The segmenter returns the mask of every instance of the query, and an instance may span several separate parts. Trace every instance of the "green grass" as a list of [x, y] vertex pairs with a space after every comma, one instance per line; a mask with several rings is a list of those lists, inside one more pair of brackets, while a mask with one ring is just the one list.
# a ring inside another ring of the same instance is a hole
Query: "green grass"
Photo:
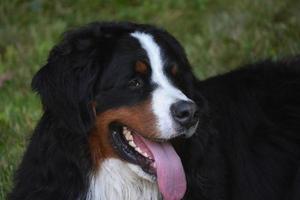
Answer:
[[51, 0], [1, 0], [0, 7], [0, 76], [8, 72], [13, 75], [11, 80], [7, 81], [0, 89], [0, 200], [4, 199], [11, 186], [11, 181], [13, 172], [20, 161], [23, 152], [28, 142], [29, 137], [41, 114], [39, 99], [30, 89], [30, 82], [33, 75], [45, 62], [48, 53], [51, 48], [59, 39], [61, 33], [70, 28], [97, 20], [128, 20], [143, 23], [150, 23], [163, 27], [176, 36], [183, 45], [198, 77], [203, 78], [227, 71], [245, 63], [270, 57], [274, 59], [280, 57], [300, 53], [300, 2], [296, 0], [216, 0], [212, 1], [206, 0], [195, 0], [191, 1], [181, 0], [133, 0], [129, 1], [121, 0], [69, 0], [65, 1]]

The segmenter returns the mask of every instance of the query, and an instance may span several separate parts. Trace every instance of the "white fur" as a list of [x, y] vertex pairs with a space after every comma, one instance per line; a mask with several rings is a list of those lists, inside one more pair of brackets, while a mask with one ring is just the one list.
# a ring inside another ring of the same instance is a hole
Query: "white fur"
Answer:
[[172, 117], [170, 111], [170, 106], [177, 101], [181, 100], [192, 101], [186, 97], [182, 92], [171, 84], [164, 72], [164, 67], [163, 56], [160, 48], [151, 35], [146, 33], [139, 32], [135, 32], [130, 34], [137, 39], [140, 43], [142, 47], [147, 53], [148, 58], [149, 58], [152, 71], [152, 82], [156, 84], [157, 88], [153, 91], [152, 96], [152, 107], [153, 111], [157, 118], [157, 124], [162, 138], [168, 139], [176, 135], [176, 128]]
[[142, 169], [138, 166], [122, 161], [118, 159], [111, 158], [106, 160], [102, 163], [98, 173], [91, 177], [91, 182], [87, 200], [147, 200], [155, 200], [162, 199], [161, 195], [160, 195], [156, 181], [149, 175], [142, 171]]

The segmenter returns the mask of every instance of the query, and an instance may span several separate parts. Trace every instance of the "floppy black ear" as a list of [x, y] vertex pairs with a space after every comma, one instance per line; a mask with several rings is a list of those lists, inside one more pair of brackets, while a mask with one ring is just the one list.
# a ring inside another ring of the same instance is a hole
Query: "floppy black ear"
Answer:
[[49, 61], [34, 77], [32, 83], [33, 89], [38, 92], [41, 97], [43, 108], [45, 112], [49, 113], [54, 120], [59, 123], [61, 127], [64, 127], [73, 132], [79, 132], [86, 131], [89, 123], [92, 119], [88, 102], [92, 100], [92, 85], [88, 85], [89, 82], [93, 82], [96, 79], [95, 74], [88, 73], [90, 65], [82, 68], [72, 68], [71, 63], [67, 60], [70, 59], [60, 55], [54, 55], [59, 57], [55, 62]]
[[49, 113], [53, 120], [61, 126], [73, 132], [87, 132], [89, 129], [93, 120], [93, 112], [91, 106], [91, 102], [93, 99], [93, 87], [102, 70], [109, 61], [113, 51], [115, 43], [118, 37], [128, 30], [129, 26], [127, 23], [122, 25], [111, 23], [94, 23], [85, 27], [72, 31], [66, 33], [61, 43], [54, 47], [50, 54], [46, 65], [41, 68], [34, 77], [32, 83], [32, 88], [40, 94], [43, 106], [45, 112]]

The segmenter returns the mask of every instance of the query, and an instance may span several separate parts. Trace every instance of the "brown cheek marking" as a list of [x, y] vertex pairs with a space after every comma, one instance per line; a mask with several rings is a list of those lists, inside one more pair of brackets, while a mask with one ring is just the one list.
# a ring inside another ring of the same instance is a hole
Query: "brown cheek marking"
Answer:
[[89, 143], [91, 154], [92, 160], [95, 167], [99, 167], [102, 161], [110, 157], [114, 157], [118, 158], [117, 154], [113, 148], [110, 139], [110, 133], [108, 127], [110, 123], [114, 122], [118, 122], [123, 124], [134, 130], [138, 133], [145, 137], [149, 137], [149, 138], [158, 136], [158, 132], [156, 128], [156, 123], [155, 116], [151, 110], [151, 106], [150, 99], [146, 101], [141, 103], [134, 106], [126, 107], [122, 107], [114, 109], [111, 109], [97, 115], [96, 120], [95, 127], [91, 133], [89, 139]]
[[145, 63], [141, 61], [137, 61], [135, 65], [135, 71], [141, 73], [142, 74], [146, 74], [147, 72], [147, 68], [148, 68], [146, 64]]

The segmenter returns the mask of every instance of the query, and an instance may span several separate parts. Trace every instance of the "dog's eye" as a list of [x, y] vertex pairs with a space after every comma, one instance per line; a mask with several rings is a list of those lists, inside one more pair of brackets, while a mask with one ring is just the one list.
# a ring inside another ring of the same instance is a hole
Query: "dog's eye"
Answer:
[[128, 83], [128, 87], [131, 89], [138, 89], [142, 87], [143, 87], [143, 80], [139, 78], [135, 78], [131, 79]]

